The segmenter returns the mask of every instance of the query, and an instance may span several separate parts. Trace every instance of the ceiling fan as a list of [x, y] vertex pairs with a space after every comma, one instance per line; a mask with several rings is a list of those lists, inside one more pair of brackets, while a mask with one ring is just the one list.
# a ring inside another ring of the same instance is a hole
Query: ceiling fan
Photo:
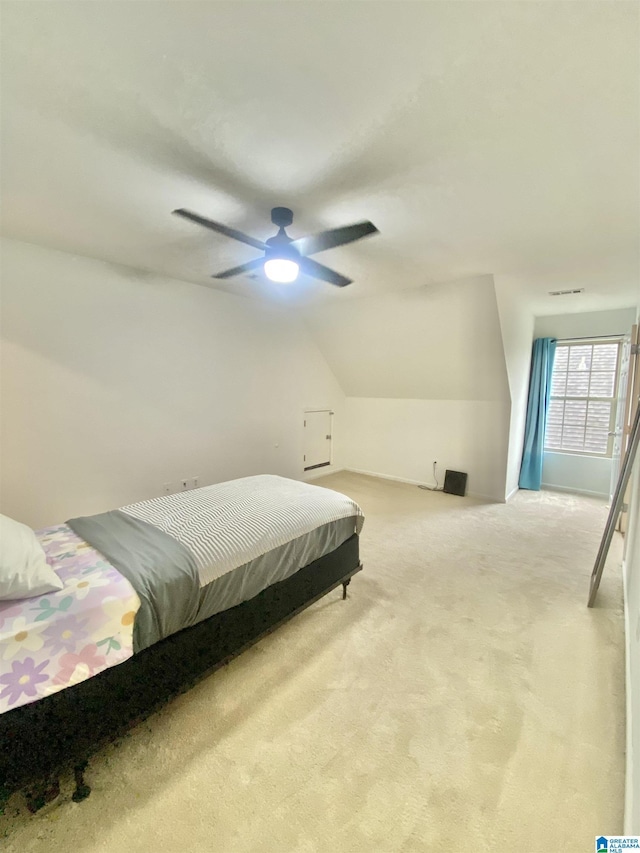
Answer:
[[218, 279], [224, 279], [251, 272], [263, 266], [265, 275], [272, 281], [288, 283], [296, 280], [299, 272], [341, 287], [348, 285], [352, 280], [313, 260], [308, 256], [355, 241], [379, 231], [369, 220], [350, 225], [324, 231], [316, 235], [293, 239], [287, 235], [285, 230], [293, 221], [293, 212], [285, 207], [274, 207], [271, 212], [271, 222], [279, 228], [278, 233], [263, 242], [235, 229], [201, 216], [183, 208], [174, 210], [174, 214], [263, 251], [264, 256], [212, 276]]

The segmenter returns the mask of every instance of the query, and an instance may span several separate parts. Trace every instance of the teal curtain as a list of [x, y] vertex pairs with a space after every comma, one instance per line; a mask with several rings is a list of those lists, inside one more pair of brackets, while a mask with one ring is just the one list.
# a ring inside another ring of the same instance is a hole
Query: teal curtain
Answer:
[[556, 344], [556, 340], [552, 338], [539, 338], [534, 341], [531, 370], [523, 452], [519, 482], [520, 489], [540, 490], [541, 484], [546, 423], [551, 392], [551, 383]]

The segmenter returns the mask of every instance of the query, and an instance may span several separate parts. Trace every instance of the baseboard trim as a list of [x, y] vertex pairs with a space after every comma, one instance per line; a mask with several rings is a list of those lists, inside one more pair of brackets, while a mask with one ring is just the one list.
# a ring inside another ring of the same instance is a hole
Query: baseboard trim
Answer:
[[[346, 466], [343, 470], [348, 472], [360, 474], [386, 480], [419, 486], [426, 486], [428, 489], [435, 490], [435, 484], [397, 476], [384, 474], [377, 472], [361, 469], [357, 469]], [[478, 499], [486, 500], [495, 503], [504, 503], [504, 500], [500, 500], [493, 496], [472, 492], [468, 492], [466, 496]]]
[[546, 483], [542, 483], [540, 487], [544, 490], [555, 491], [566, 493], [583, 495], [593, 497], [605, 500], [609, 500], [609, 495], [603, 493], [587, 490]]
[[423, 481], [414, 480], [380, 473], [362, 469], [357, 469], [348, 467], [343, 470], [350, 472], [392, 481], [404, 483], [419, 486], [426, 486], [430, 488], [435, 488], [435, 484], [430, 483], [426, 483]]
[[518, 492], [520, 491], [519, 486], [515, 486], [512, 490], [506, 497], [505, 499], [505, 503], [509, 502], [514, 495]]
[[345, 470], [349, 470], [342, 467], [335, 467], [327, 468], [325, 467], [314, 470], [311, 469], [303, 474], [302, 481], [306, 482], [341, 472]]
[[633, 817], [634, 789], [635, 782], [633, 771], [634, 766], [632, 693], [631, 670], [631, 636], [630, 617], [628, 604], [627, 573], [626, 562], [623, 558], [622, 570], [623, 578], [623, 599], [625, 642], [625, 681], [626, 703], [626, 746], [625, 769], [625, 792], [623, 833], [627, 835], [634, 835], [632, 824]]
[[475, 492], [468, 492], [467, 497], [484, 500], [493, 503], [499, 503], [504, 504], [505, 502], [504, 498], [497, 498], [497, 497]]

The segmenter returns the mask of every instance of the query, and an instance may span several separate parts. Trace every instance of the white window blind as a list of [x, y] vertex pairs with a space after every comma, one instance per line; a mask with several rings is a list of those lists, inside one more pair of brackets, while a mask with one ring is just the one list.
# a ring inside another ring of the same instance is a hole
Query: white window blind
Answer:
[[605, 342], [557, 344], [552, 377], [551, 396], [545, 435], [545, 450], [592, 454], [605, 456], [611, 455], [612, 441], [608, 433], [614, 429], [619, 342]]

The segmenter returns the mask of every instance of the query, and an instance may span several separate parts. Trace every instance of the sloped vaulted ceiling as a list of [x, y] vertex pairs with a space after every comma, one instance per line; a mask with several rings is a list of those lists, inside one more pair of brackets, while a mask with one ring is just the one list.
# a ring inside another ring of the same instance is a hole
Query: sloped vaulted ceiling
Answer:
[[318, 306], [306, 315], [307, 325], [347, 396], [436, 400], [460, 400], [511, 401], [493, 277], [486, 275], [352, 301], [344, 305]]

